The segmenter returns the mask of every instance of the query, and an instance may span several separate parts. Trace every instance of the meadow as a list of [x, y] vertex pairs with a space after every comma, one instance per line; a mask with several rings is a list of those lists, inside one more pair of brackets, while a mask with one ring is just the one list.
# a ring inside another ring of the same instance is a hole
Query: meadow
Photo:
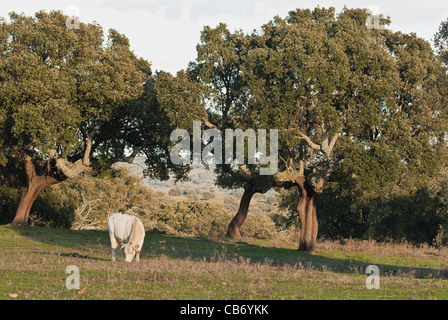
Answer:
[[[370, 241], [347, 240], [338, 242], [319, 241], [319, 250], [315, 255], [297, 251], [295, 243], [286, 239], [259, 240], [249, 239], [232, 240], [174, 236], [161, 234], [147, 234], [141, 257], [140, 263], [112, 262], [107, 231], [82, 231], [37, 227], [0, 226], [0, 299], [26, 299], [37, 300], [41, 299], [136, 300], [142, 299], [161, 300], [225, 300], [229, 299], [266, 300], [398, 300], [406, 299], [435, 300], [448, 300], [448, 248], [437, 249], [426, 246], [416, 247], [406, 244], [387, 244]], [[80, 289], [66, 289], [66, 268], [70, 265], [76, 265], [80, 271]], [[367, 265], [378, 265], [380, 273], [380, 289], [366, 289]]]

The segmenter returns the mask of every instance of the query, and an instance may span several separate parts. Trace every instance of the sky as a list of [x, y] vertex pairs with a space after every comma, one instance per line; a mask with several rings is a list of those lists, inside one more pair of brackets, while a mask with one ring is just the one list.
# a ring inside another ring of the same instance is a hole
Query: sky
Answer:
[[391, 18], [392, 22], [390, 28], [395, 31], [412, 32], [425, 39], [431, 41], [441, 22], [448, 19], [448, 0], [405, 1], [383, 0], [362, 0], [354, 1], [344, 0], [326, 1], [296, 0], [277, 0], [273, 1], [257, 0], [148, 0], [41, 0], [37, 1], [23, 0], [3, 1], [0, 6], [0, 16], [8, 20], [9, 12], [24, 13], [30, 16], [40, 10], [62, 10], [65, 14], [78, 16], [81, 22], [87, 23], [95, 21], [101, 25], [106, 33], [109, 28], [113, 28], [127, 36], [130, 41], [131, 48], [138, 57], [142, 57], [151, 62], [153, 71], [161, 70], [173, 73], [186, 68], [189, 62], [196, 58], [196, 46], [199, 41], [200, 33], [205, 25], [214, 27], [221, 22], [226, 23], [231, 31], [238, 29], [248, 32], [258, 29], [277, 15], [284, 18], [288, 12], [297, 8], [334, 7], [338, 13], [344, 8], [369, 8], [374, 13], [380, 13]]

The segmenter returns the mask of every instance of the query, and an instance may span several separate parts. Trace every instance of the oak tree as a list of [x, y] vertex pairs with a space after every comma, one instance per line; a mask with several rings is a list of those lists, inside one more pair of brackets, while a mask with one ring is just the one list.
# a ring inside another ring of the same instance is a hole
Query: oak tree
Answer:
[[11, 169], [23, 170], [26, 185], [12, 224], [27, 225], [32, 204], [43, 189], [90, 170], [107, 166], [116, 161], [131, 161], [140, 153], [147, 154], [148, 173], [166, 177], [170, 166], [158, 160], [167, 155], [168, 141], [164, 132], [169, 129], [165, 114], [160, 110], [155, 93], [150, 64], [145, 60], [135, 56], [126, 37], [115, 30], [111, 29], [105, 42], [102, 28], [96, 23], [80, 23], [78, 28], [67, 28], [66, 23], [68, 17], [58, 11], [47, 12], [39, 11], [32, 18], [22, 14], [10, 13], [10, 22], [2, 20], [0, 24], [0, 130], [0, 164]]

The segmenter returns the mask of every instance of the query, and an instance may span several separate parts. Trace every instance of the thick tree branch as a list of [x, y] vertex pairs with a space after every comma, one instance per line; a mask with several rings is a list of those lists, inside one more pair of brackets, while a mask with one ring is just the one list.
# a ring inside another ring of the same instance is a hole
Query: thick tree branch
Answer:
[[202, 116], [202, 121], [203, 121], [205, 126], [211, 129], [215, 129], [222, 134], [221, 130], [215, 125], [208, 121], [210, 120], [206, 119], [208, 118], [204, 116], [203, 118]]
[[78, 176], [84, 171], [85, 171], [87, 167], [82, 160], [79, 160], [74, 163], [69, 162], [67, 159], [63, 158], [58, 158], [56, 161], [56, 165], [59, 170], [67, 177], [70, 178], [74, 178]]
[[102, 121], [98, 121], [100, 122], [96, 123], [90, 132], [87, 136], [86, 147], [84, 153], [83, 162], [82, 160], [83, 165], [87, 167], [90, 166], [90, 160], [92, 145], [94, 137], [97, 132], [100, 128], [103, 123]]
[[31, 157], [27, 156], [25, 156], [25, 163], [24, 168], [26, 176], [27, 181], [29, 184], [36, 175], [35, 167], [31, 160]]
[[299, 130], [299, 135], [305, 140], [312, 149], [319, 151], [321, 150], [321, 146], [315, 143], [306, 135], [300, 131]]
[[331, 160], [331, 154], [333, 150], [335, 144], [339, 136], [338, 134], [335, 134], [332, 139], [330, 143], [329, 142], [328, 137], [323, 140], [322, 144], [321, 149], [327, 158], [327, 160]]

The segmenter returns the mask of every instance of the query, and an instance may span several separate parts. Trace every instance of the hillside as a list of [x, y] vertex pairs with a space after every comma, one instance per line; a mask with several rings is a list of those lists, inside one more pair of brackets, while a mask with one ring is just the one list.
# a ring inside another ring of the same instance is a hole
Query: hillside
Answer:
[[[163, 181], [156, 179], [151, 179], [143, 177], [143, 171], [145, 167], [145, 157], [136, 157], [133, 164], [119, 163], [118, 165], [127, 167], [133, 175], [140, 177], [145, 185], [165, 197], [165, 201], [170, 202], [170, 200], [179, 201], [186, 199], [208, 201], [221, 204], [230, 211], [237, 211], [243, 191], [242, 189], [230, 190], [220, 188], [215, 185], [216, 174], [212, 170], [208, 170], [202, 165], [198, 165], [192, 169], [188, 176], [188, 180], [175, 183], [174, 179]], [[276, 198], [277, 192], [272, 189], [265, 194], [256, 194], [253, 198], [251, 202], [250, 212], [265, 213], [269, 213], [277, 209], [277, 200]]]

